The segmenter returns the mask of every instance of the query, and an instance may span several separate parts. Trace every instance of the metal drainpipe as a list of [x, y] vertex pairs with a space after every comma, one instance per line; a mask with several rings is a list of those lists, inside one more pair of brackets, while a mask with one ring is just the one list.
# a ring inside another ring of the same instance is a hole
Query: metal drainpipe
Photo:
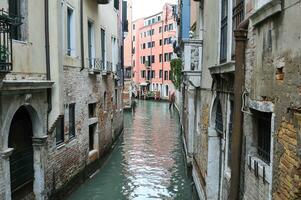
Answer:
[[[44, 4], [45, 20], [45, 45], [46, 63], [46, 78], [49, 82], [51, 80], [50, 67], [50, 52], [49, 35], [49, 0], [45, 0]], [[52, 92], [51, 88], [48, 88], [47, 91], [47, 102], [48, 106], [47, 113], [48, 111], [47, 118], [48, 118], [48, 114], [51, 112], [52, 108]], [[47, 127], [48, 125], [48, 120], [47, 121]]]
[[84, 40], [83, 25], [83, 0], [81, 0], [80, 3], [80, 30], [81, 46], [81, 67], [80, 71], [84, 70], [85, 66], [84, 51]]
[[245, 19], [238, 27], [234, 32], [235, 39], [236, 43], [235, 50], [236, 59], [235, 68], [234, 96], [234, 104], [233, 127], [233, 132], [231, 150], [232, 148], [231, 171], [231, 176], [230, 195], [229, 199], [234, 200], [238, 200], [240, 197], [240, 186], [241, 164], [241, 159], [242, 147], [242, 142], [243, 134], [242, 130], [243, 120], [243, 116], [241, 111], [242, 103], [242, 97], [245, 81], [245, 51], [248, 31], [249, 19]]

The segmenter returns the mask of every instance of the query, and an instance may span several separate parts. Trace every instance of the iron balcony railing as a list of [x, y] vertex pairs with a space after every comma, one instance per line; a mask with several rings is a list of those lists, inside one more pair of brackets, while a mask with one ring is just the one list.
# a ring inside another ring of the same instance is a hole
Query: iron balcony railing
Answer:
[[107, 73], [108, 72], [112, 72], [112, 66], [113, 66], [112, 62], [107, 61], [106, 68]]
[[89, 58], [87, 59], [88, 63], [89, 69], [95, 71], [100, 71], [98, 72], [102, 71], [103, 61], [101, 59], [97, 58]]
[[12, 28], [21, 25], [22, 18], [20, 17], [11, 15], [3, 9], [1, 9], [0, 12], [0, 73], [2, 72], [6, 73], [12, 71], [13, 66], [12, 61], [13, 54], [12, 47]]

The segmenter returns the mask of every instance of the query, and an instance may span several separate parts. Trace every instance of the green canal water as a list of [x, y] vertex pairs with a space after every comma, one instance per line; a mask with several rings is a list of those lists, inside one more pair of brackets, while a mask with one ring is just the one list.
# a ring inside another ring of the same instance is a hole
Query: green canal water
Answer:
[[192, 193], [191, 178], [188, 177], [184, 158], [184, 154], [181, 137], [178, 113], [174, 110], [169, 110], [167, 103], [146, 101], [138, 101], [135, 112], [125, 112], [124, 127], [124, 132], [112, 153], [108, 159], [96, 175], [87, 181], [69, 197], [69, 200], [136, 200], [160, 199], [167, 200], [173, 199], [178, 200], [192, 200]]

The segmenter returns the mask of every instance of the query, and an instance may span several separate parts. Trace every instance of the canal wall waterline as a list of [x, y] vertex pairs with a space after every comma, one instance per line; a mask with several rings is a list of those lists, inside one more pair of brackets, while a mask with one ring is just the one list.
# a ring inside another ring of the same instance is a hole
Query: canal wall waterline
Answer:
[[67, 183], [60, 188], [60, 189], [53, 192], [53, 193], [54, 194], [49, 197], [50, 200], [64, 200], [68, 198], [72, 193], [88, 180], [96, 173], [98, 173], [98, 172], [108, 159], [116, 146], [121, 139], [124, 133], [124, 124], [119, 132], [119, 133], [111, 145], [108, 145], [108, 146], [100, 157], [100, 158], [91, 163], [87, 165], [76, 175]]

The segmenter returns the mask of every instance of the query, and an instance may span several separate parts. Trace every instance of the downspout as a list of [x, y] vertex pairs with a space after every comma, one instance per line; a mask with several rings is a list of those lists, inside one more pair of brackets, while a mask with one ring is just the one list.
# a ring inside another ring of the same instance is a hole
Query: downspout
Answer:
[[[46, 69], [46, 77], [47, 81], [49, 81], [51, 80], [50, 67], [50, 50], [49, 33], [49, 0], [45, 0], [44, 4], [45, 20], [45, 43]], [[52, 90], [53, 89], [49, 88], [47, 90], [47, 102], [48, 106], [47, 113], [47, 118], [52, 109]], [[47, 121], [47, 130], [48, 128], [48, 119]]]
[[243, 115], [241, 111], [242, 105], [242, 96], [244, 88], [245, 80], [245, 54], [246, 44], [248, 33], [249, 18], [242, 21], [236, 30], [234, 30], [235, 42], [236, 42], [235, 51], [236, 58], [235, 67], [235, 71], [234, 94], [234, 104], [233, 127], [233, 132], [231, 150], [232, 154], [231, 165], [231, 177], [230, 194], [229, 199], [236, 200], [240, 199], [240, 186], [241, 164], [241, 159], [245, 159], [241, 157], [242, 151], [243, 133], [242, 129], [243, 121]]
[[81, 67], [80, 71], [84, 70], [85, 66], [84, 51], [84, 40], [83, 25], [83, 0], [81, 0], [80, 3], [80, 30], [81, 46]]

